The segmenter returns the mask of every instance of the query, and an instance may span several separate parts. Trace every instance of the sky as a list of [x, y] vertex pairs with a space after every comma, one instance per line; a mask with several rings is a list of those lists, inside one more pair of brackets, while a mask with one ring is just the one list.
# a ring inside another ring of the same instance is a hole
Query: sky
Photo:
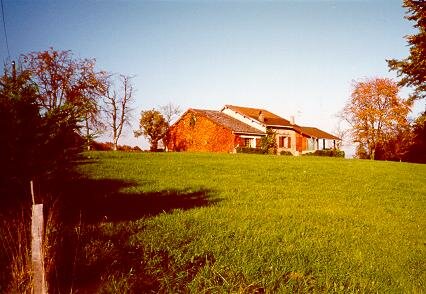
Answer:
[[[220, 110], [226, 104], [267, 109], [285, 118], [294, 116], [297, 124], [316, 127], [332, 133], [339, 123], [337, 115], [349, 98], [354, 80], [376, 77], [396, 78], [396, 73], [388, 71], [386, 59], [407, 57], [409, 50], [404, 36], [414, 32], [413, 24], [405, 19], [401, 1], [392, 0], [372, 1], [361, 0], [245, 1], [140, 1], [134, 0], [38, 1], [2, 0], [11, 60], [16, 60], [20, 54], [52, 48], [56, 50], [71, 50], [77, 57], [96, 58], [97, 69], [134, 76], [135, 99], [133, 124], [118, 143], [149, 148], [145, 140], [133, 137], [132, 130], [137, 129], [141, 110], [156, 108], [171, 102], [182, 109], [195, 108]], [[9, 59], [5, 35], [1, 29], [0, 38], [0, 59], [4, 62]], [[418, 102], [413, 108], [412, 118], [424, 109], [424, 105]], [[410, 92], [406, 89], [400, 93], [404, 97]], [[106, 133], [101, 140], [112, 140]]]

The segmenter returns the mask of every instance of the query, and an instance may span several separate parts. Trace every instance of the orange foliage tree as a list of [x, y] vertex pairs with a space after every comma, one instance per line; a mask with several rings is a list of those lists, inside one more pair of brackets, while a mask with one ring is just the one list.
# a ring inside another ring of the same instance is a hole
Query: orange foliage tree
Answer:
[[95, 69], [95, 59], [83, 59], [74, 57], [71, 51], [57, 51], [52, 48], [48, 50], [37, 52], [31, 52], [21, 56], [20, 61], [22, 68], [31, 73], [31, 79], [37, 86], [39, 96], [38, 100], [42, 113], [47, 115], [60, 113], [62, 117], [67, 120], [74, 120], [86, 128], [86, 136], [89, 137], [90, 132], [99, 120], [99, 100], [106, 89], [106, 79], [107, 75], [104, 71], [97, 72]]
[[[341, 116], [352, 126], [352, 138], [354, 142], [358, 143], [358, 150], [363, 151], [365, 157], [375, 160], [376, 151], [389, 145], [388, 142], [394, 141], [395, 138], [400, 137], [409, 126], [407, 116], [410, 110], [411, 103], [406, 100], [402, 99], [398, 96], [399, 89], [397, 84], [393, 80], [386, 78], [371, 78], [360, 81], [354, 82], [351, 97], [347, 102], [341, 114]], [[401, 148], [396, 148], [397, 152], [403, 152]]]
[[134, 131], [135, 138], [142, 135], [146, 137], [149, 141], [151, 145], [150, 150], [153, 151], [158, 151], [158, 142], [165, 137], [169, 126], [167, 122], [163, 116], [160, 111], [153, 109], [146, 111], [142, 111], [139, 126], [139, 130]]

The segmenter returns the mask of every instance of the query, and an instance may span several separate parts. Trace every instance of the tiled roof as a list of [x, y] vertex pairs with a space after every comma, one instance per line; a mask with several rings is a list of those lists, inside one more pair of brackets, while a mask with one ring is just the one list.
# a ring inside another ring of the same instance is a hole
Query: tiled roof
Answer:
[[299, 127], [301, 132], [310, 136], [313, 137], [320, 139], [338, 140], [342, 140], [341, 139], [333, 135], [314, 127]]
[[199, 114], [203, 115], [214, 122], [227, 128], [236, 133], [255, 134], [264, 135], [263, 132], [248, 125], [230, 116], [229, 116], [222, 112], [213, 110], [191, 109], [190, 110]]
[[263, 109], [244, 107], [237, 106], [231, 105], [226, 105], [225, 107], [230, 109], [243, 115], [259, 121], [259, 116], [262, 112], [264, 119], [263, 123], [268, 126], [291, 126], [291, 122], [275, 114]]
[[262, 113], [264, 118], [264, 124], [268, 126], [281, 126], [290, 127], [299, 132], [307, 135], [312, 137], [324, 139], [337, 140], [341, 140], [341, 139], [333, 135], [314, 127], [306, 127], [300, 126], [296, 124], [292, 124], [287, 120], [279, 116], [264, 109], [244, 107], [237, 106], [231, 105], [226, 105], [225, 107], [230, 109], [245, 116], [259, 121], [259, 114]]

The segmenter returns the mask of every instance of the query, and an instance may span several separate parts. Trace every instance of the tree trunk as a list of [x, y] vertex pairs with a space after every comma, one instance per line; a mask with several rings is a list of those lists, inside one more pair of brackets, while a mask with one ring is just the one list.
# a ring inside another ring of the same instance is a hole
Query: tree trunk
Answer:
[[371, 160], [375, 160], [375, 149], [372, 149], [371, 151], [370, 158]]
[[151, 145], [150, 151], [155, 152], [157, 151], [158, 147], [158, 141], [153, 141], [152, 140]]
[[116, 151], [118, 150], [118, 138], [114, 138], [113, 141], [113, 150]]
[[91, 150], [91, 146], [90, 133], [89, 124], [87, 115], [86, 114], [85, 120], [86, 134], [86, 138], [87, 150], [89, 151]]

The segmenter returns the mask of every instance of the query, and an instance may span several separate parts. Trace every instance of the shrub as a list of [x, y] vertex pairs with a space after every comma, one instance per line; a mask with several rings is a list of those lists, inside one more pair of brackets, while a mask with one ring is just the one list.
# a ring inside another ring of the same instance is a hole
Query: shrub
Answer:
[[96, 151], [109, 151], [113, 150], [113, 144], [110, 142], [101, 142], [93, 141], [91, 144], [91, 150]]
[[[96, 151], [112, 151], [114, 146], [112, 142], [101, 142], [93, 141], [91, 144], [91, 150]], [[118, 145], [116, 150], [128, 152], [142, 151], [140, 147], [136, 146], [132, 147], [127, 145]]]
[[282, 150], [281, 152], [280, 150], [280, 155], [289, 156], [293, 156], [293, 154], [289, 151]]
[[345, 156], [345, 155], [344, 151], [336, 149], [327, 149], [323, 150], [316, 150], [315, 152], [311, 153], [304, 154], [304, 156], [317, 156], [334, 157], [339, 157], [344, 158]]
[[277, 154], [277, 150], [276, 133], [270, 128], [269, 127], [266, 131], [266, 136], [262, 137], [261, 145], [262, 147], [263, 153], [270, 154]]
[[37, 100], [39, 96], [37, 85], [34, 85], [28, 72], [13, 71], [13, 75], [8, 72], [9, 68], [5, 67], [5, 74], [0, 77], [0, 125], [5, 126], [0, 135], [0, 143], [2, 150], [0, 157], [0, 210], [8, 210], [5, 205], [19, 205], [28, 201], [29, 185], [30, 179], [39, 179], [44, 182], [55, 182], [58, 175], [68, 170], [72, 161], [81, 150], [82, 141], [77, 132], [77, 119], [71, 108], [67, 105], [49, 110], [42, 110]]
[[265, 151], [262, 149], [257, 148], [243, 147], [237, 147], [236, 152], [239, 153], [256, 154], [265, 154]]

